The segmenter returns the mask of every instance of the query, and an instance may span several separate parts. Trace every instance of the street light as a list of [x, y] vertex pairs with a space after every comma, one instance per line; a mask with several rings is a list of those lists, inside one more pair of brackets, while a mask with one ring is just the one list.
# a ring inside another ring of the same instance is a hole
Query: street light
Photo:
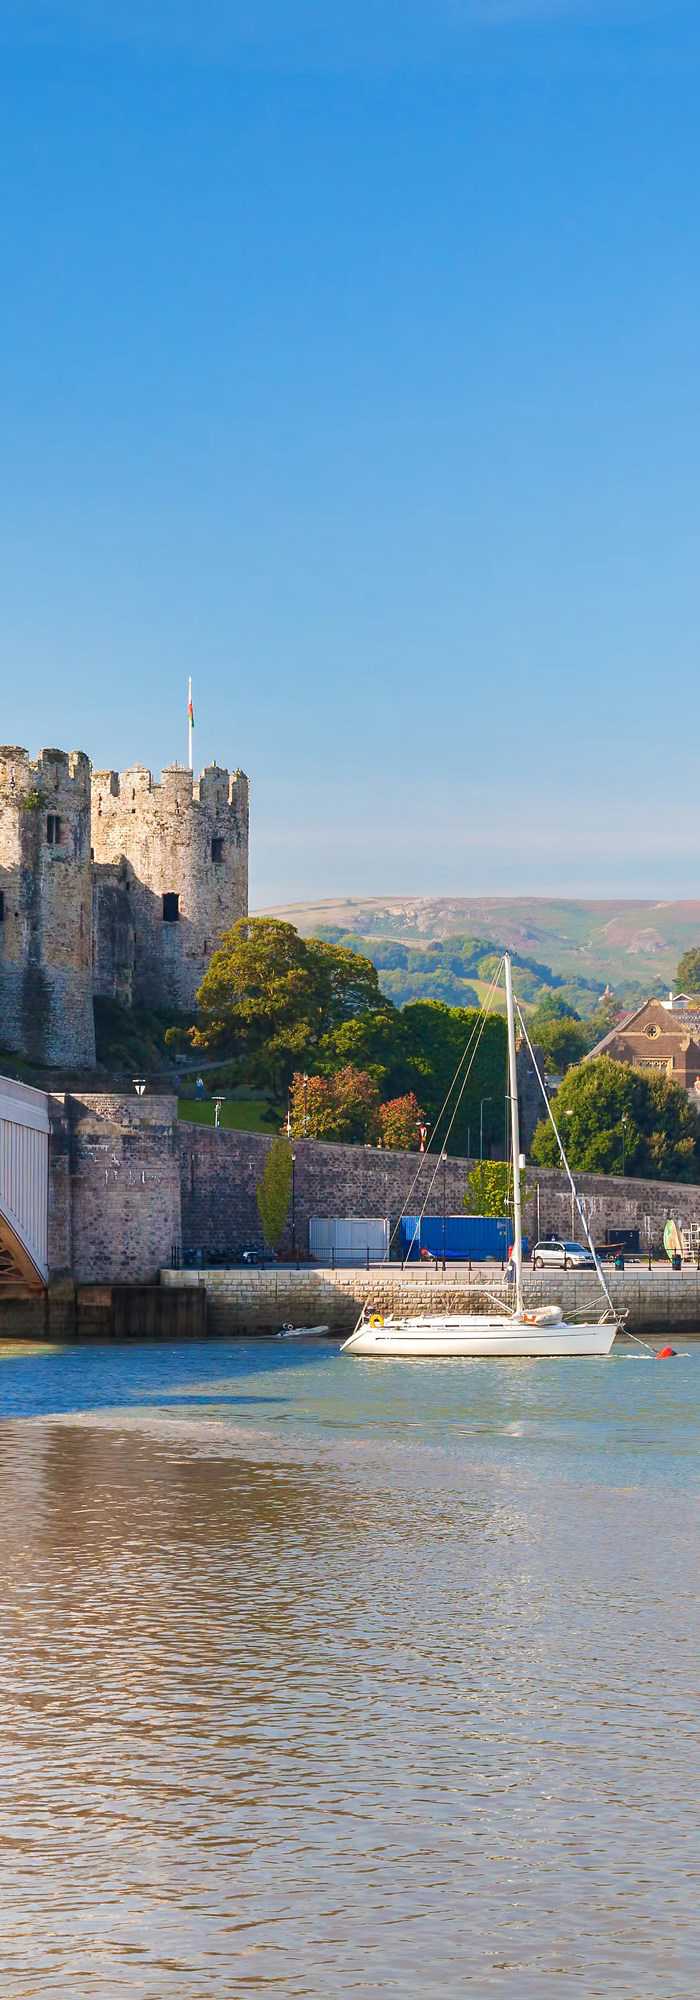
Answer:
[[427, 1136], [430, 1129], [430, 1123], [427, 1121], [418, 1121], [416, 1127], [419, 1137], [419, 1149], [420, 1153], [425, 1153]]
[[626, 1171], [626, 1131], [628, 1120], [626, 1111], [621, 1114], [622, 1157], [622, 1177], [625, 1177]]
[[296, 1155], [292, 1150], [291, 1159], [291, 1165], [292, 1169], [291, 1184], [292, 1226], [292, 1261], [296, 1262], [296, 1228], [295, 1205], [295, 1171]]
[[221, 1119], [221, 1108], [224, 1100], [221, 1096], [217, 1096], [214, 1100], [214, 1125], [216, 1130], [220, 1127]]
[[135, 1077], [133, 1080], [133, 1086], [138, 1097], [142, 1097], [145, 1093], [146, 1087], [146, 1079], [142, 1077]]

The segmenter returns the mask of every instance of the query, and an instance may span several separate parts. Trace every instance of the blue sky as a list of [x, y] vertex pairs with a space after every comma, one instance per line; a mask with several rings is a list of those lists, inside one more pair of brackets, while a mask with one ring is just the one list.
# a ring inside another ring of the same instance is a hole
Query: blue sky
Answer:
[[699, 9], [660, 0], [267, 0], [4, 0], [0, 22], [2, 520], [2, 740], [86, 748], [98, 764], [165, 763], [184, 752], [186, 674], [194, 675], [197, 761], [244, 763], [253, 781], [253, 898], [257, 905], [337, 893], [698, 895], [699, 407]]

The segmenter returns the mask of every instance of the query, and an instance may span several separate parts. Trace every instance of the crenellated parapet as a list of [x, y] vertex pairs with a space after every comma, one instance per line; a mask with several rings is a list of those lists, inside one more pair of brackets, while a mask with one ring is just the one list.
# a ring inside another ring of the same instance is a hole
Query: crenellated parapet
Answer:
[[92, 780], [92, 840], [95, 862], [104, 866], [124, 857], [130, 870], [135, 943], [133, 986], [135, 1002], [190, 1011], [210, 957], [221, 932], [247, 911], [249, 819], [248, 780], [244, 773], [211, 764], [196, 778], [188, 768], [173, 763], [156, 781], [148, 768], [139, 764], [122, 772], [95, 771]]
[[248, 781], [245, 774], [212, 763], [198, 776], [174, 763], [156, 780], [146, 765], [96, 772], [83, 752], [46, 748], [33, 759], [22, 745], [0, 745], [0, 1043], [45, 1065], [89, 1067], [94, 1061], [93, 995], [190, 1013], [210, 957], [222, 932], [248, 910]]
[[0, 747], [0, 992], [2, 1017], [1, 1036], [4, 1045], [47, 1065], [92, 1064], [95, 1052], [92, 1001], [92, 885], [90, 823], [90, 762], [83, 753], [44, 748], [34, 760], [23, 747]]

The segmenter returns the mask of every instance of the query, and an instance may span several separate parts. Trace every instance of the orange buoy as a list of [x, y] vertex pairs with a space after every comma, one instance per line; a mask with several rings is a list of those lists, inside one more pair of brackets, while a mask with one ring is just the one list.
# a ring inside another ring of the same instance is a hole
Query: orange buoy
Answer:
[[660, 1350], [657, 1350], [656, 1358], [676, 1358], [676, 1351], [672, 1347], [667, 1345]]

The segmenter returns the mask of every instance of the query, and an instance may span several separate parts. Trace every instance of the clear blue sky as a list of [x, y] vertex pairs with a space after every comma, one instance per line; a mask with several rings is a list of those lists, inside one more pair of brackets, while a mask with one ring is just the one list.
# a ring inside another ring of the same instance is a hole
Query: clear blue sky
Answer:
[[698, 671], [699, 642], [700, 8], [664, 0], [144, 0], [3, 0], [0, 28], [2, 741], [85, 747], [99, 764], [164, 763], [185, 752], [185, 676], [194, 675], [197, 761], [243, 762], [254, 782], [253, 899], [259, 904], [344, 892], [700, 894]]

